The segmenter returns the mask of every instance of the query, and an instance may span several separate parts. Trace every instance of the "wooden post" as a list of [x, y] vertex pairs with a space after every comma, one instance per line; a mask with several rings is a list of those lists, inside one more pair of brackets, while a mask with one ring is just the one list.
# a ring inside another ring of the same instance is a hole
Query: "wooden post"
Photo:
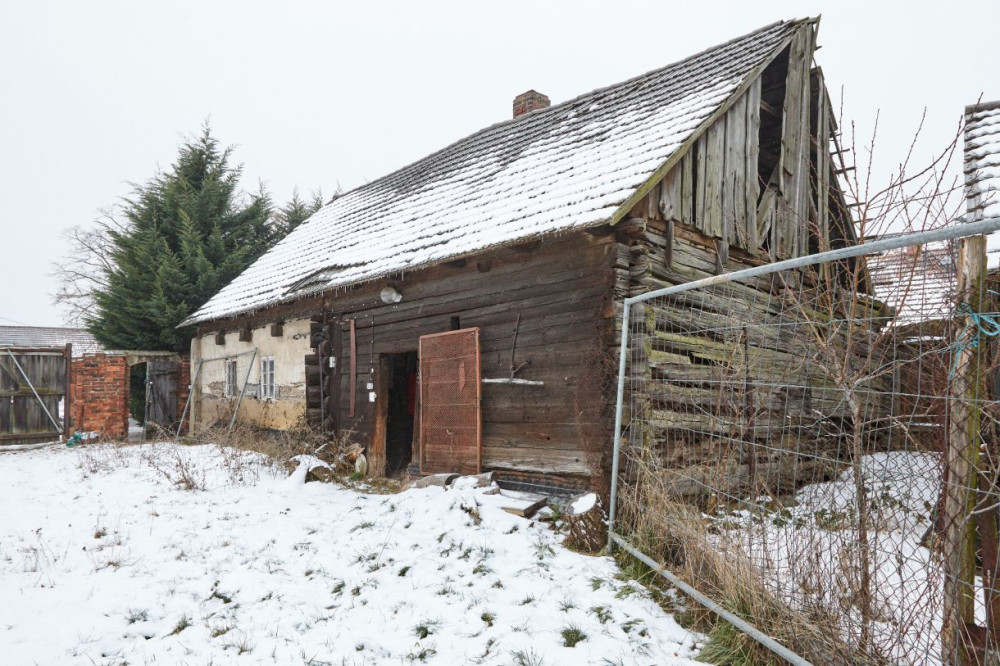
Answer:
[[350, 347], [349, 351], [350, 355], [349, 362], [349, 417], [353, 419], [355, 417], [356, 405], [357, 364], [356, 351], [356, 329], [355, 318], [349, 319], [349, 341]]
[[387, 424], [389, 401], [389, 377], [390, 371], [388, 355], [380, 355], [377, 362], [374, 386], [376, 394], [375, 399], [372, 424], [372, 439], [368, 457], [370, 477], [384, 477], [387, 471], [386, 460], [386, 452]]
[[958, 339], [953, 342], [952, 376], [950, 383], [950, 414], [946, 456], [942, 552], [944, 568], [944, 593], [941, 641], [943, 663], [963, 665], [972, 663], [969, 646], [963, 637], [974, 622], [974, 590], [976, 526], [971, 511], [975, 499], [980, 437], [980, 398], [982, 390], [981, 343], [978, 324], [970, 314], [982, 312], [986, 267], [986, 241], [984, 235], [961, 238], [957, 274], [957, 289], [959, 301]]
[[329, 378], [327, 392], [327, 407], [326, 412], [329, 423], [325, 426], [336, 435], [340, 435], [341, 407], [342, 347], [343, 347], [341, 321], [340, 316], [332, 316], [327, 326], [327, 335], [331, 341], [332, 349], [331, 354], [333, 361], [333, 366], [329, 371]]
[[72, 396], [72, 343], [67, 343], [64, 350], [65, 370], [65, 380], [63, 410], [63, 435], [67, 441], [71, 435], [72, 421], [71, 422]]

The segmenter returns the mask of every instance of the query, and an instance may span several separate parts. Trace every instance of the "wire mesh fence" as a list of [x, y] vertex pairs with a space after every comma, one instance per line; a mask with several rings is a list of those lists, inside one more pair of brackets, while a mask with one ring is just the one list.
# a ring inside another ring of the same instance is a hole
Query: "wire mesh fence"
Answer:
[[[199, 359], [192, 369], [192, 389], [189, 394], [177, 432], [178, 437], [186, 422], [190, 435], [196, 435], [213, 428], [225, 428], [226, 432], [231, 432], [244, 399], [248, 397], [256, 397], [260, 389], [260, 373], [265, 371], [256, 369], [258, 354], [256, 348], [251, 350], [222, 357]], [[255, 377], [259, 380], [256, 384], [249, 381]]]
[[799, 656], [799, 663], [999, 663], [1000, 601], [993, 588], [998, 564], [997, 421], [1000, 391], [993, 338], [1000, 333], [994, 296], [986, 276], [984, 237], [971, 235], [1000, 227], [995, 219], [993, 225], [911, 236], [692, 283], [629, 299], [623, 337], [612, 518], [613, 540], [666, 566], [673, 576], [745, 620]]

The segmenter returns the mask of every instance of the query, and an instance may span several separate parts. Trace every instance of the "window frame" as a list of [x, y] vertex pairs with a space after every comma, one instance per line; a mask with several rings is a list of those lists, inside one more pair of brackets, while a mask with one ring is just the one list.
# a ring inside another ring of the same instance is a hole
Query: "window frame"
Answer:
[[275, 366], [274, 355], [269, 356], [262, 356], [260, 360], [260, 370], [259, 399], [262, 401], [274, 401], [276, 398], [275, 373]]
[[224, 371], [224, 397], [229, 398], [234, 398], [237, 396], [238, 376], [238, 364], [237, 359], [233, 358], [225, 360]]

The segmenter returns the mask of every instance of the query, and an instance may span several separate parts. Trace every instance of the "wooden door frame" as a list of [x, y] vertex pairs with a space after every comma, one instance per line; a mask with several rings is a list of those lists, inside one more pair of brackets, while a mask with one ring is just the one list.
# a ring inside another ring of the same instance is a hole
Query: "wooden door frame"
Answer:
[[369, 449], [369, 457], [368, 464], [370, 476], [379, 477], [384, 477], [386, 473], [387, 460], [386, 445], [389, 392], [389, 370], [390, 354], [380, 354], [376, 365], [373, 385], [375, 393], [375, 401], [373, 406], [372, 437]]

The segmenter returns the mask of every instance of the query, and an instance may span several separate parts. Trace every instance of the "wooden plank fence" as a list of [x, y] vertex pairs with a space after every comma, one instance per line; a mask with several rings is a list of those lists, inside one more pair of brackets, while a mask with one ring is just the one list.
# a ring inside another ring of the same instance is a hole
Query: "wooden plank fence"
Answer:
[[0, 347], [0, 449], [6, 446], [57, 440], [62, 436], [68, 436], [66, 416], [69, 412], [72, 347], [68, 344], [64, 347], [31, 348], [21, 347]]

